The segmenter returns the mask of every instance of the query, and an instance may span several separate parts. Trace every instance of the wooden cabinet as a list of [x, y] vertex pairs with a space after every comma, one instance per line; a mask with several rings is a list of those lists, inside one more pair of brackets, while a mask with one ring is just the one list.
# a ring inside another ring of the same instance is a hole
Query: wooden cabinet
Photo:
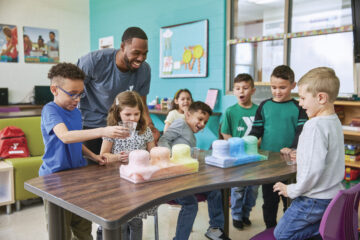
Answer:
[[[342, 125], [350, 125], [351, 122], [354, 117], [360, 117], [360, 102], [356, 101], [337, 101], [335, 102], [335, 106], [338, 110], [342, 110], [340, 114], [338, 114], [340, 119], [342, 123]], [[346, 140], [359, 141], [360, 144], [360, 131], [356, 131], [344, 130], [344, 136], [346, 142]], [[360, 162], [357, 162], [345, 161], [345, 165], [349, 167], [360, 168]]]

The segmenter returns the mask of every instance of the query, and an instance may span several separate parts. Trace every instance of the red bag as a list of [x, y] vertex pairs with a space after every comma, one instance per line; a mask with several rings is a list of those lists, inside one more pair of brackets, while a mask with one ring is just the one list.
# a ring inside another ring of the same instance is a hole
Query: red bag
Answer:
[[15, 158], [28, 157], [30, 156], [26, 138], [24, 133], [20, 128], [13, 126], [9, 126], [7, 127], [6, 127], [0, 131], [0, 158]]

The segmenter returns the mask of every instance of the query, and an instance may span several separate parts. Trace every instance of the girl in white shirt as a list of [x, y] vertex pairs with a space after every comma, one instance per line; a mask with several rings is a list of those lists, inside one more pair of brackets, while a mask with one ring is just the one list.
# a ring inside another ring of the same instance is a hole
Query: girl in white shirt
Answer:
[[175, 94], [174, 98], [172, 102], [172, 110], [168, 114], [165, 121], [164, 132], [165, 132], [174, 120], [182, 118], [184, 119], [185, 117], [184, 113], [186, 112], [193, 101], [191, 93], [188, 89], [179, 89]]

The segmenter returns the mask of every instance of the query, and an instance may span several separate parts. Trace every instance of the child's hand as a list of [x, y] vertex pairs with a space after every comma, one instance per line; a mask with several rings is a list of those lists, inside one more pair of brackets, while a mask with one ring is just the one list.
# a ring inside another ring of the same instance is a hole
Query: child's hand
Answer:
[[118, 158], [119, 161], [123, 164], [128, 164], [128, 160], [129, 154], [128, 152], [123, 151], [121, 152], [119, 153], [121, 154], [117, 154]]
[[99, 164], [100, 165], [105, 165], [107, 162], [106, 158], [104, 156], [100, 155], [95, 155], [93, 158], [93, 160]]
[[290, 152], [294, 149], [286, 148], [282, 148], [280, 151], [280, 153], [288, 155], [286, 154], [290, 154]]
[[292, 161], [296, 162], [296, 156], [297, 150], [295, 149], [296, 150], [292, 150], [290, 153], [290, 157]]
[[113, 138], [126, 138], [130, 136], [129, 131], [130, 130], [124, 127], [118, 126], [108, 126], [103, 128], [103, 136]]
[[287, 185], [284, 184], [280, 182], [277, 182], [273, 187], [273, 191], [276, 192], [278, 192], [279, 195], [283, 195], [284, 197], [288, 197], [287, 190]]

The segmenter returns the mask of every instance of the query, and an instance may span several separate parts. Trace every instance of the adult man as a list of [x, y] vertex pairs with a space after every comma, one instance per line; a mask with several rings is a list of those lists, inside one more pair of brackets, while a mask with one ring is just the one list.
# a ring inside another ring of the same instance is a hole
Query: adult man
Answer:
[[[80, 58], [77, 64], [86, 74], [85, 82], [85, 87], [86, 97], [81, 99], [80, 104], [80, 109], [82, 114], [83, 124], [83, 128], [86, 129], [106, 126], [106, 119], [108, 110], [117, 94], [124, 91], [131, 90], [138, 92], [141, 96], [145, 106], [146, 106], [146, 97], [149, 92], [151, 75], [151, 70], [149, 64], [145, 62], [148, 50], [147, 36], [143, 30], [137, 27], [130, 27], [123, 33], [121, 45], [120, 49], [105, 49], [92, 52]], [[95, 139], [85, 143], [86, 146], [95, 153], [99, 155], [102, 139]], [[153, 132], [155, 139], [158, 139], [160, 134], [154, 127], [146, 107], [146, 118]]]
[[59, 44], [57, 40], [55, 38], [55, 33], [51, 31], [50, 33], [49, 31], [49, 38], [50, 40], [46, 43], [48, 48], [48, 52], [51, 51], [58, 51], [59, 49]]

